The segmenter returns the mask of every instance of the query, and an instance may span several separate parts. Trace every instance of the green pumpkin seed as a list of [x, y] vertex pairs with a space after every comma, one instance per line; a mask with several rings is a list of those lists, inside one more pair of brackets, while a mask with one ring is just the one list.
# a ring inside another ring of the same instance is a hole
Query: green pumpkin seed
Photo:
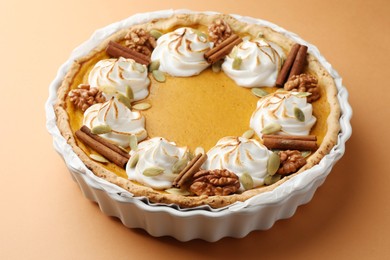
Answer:
[[146, 168], [143, 172], [143, 175], [148, 177], [152, 177], [162, 174], [164, 171], [164, 169], [160, 167], [148, 167], [150, 168]]
[[183, 158], [177, 161], [176, 162], [172, 167], [172, 172], [175, 174], [179, 173], [186, 167], [188, 163], [188, 159], [186, 157], [184, 158]]
[[154, 70], [158, 70], [160, 66], [160, 62], [159, 60], [155, 60], [151, 62], [149, 66], [149, 72], [153, 72]]
[[301, 154], [303, 158], [304, 158], [308, 157], [311, 153], [311, 151], [302, 151]]
[[237, 58], [238, 51], [238, 47], [236, 46], [234, 46], [231, 52], [228, 56], [234, 59], [236, 56]]
[[275, 183], [281, 179], [282, 177], [281, 175], [277, 174], [273, 175], [270, 175], [266, 176], [264, 180], [264, 184], [268, 186], [269, 185], [271, 185]]
[[242, 175], [241, 173], [240, 179], [239, 177], [241, 183], [245, 190], [248, 190], [253, 188], [254, 186], [253, 178], [252, 177], [249, 173], [245, 172]]
[[207, 34], [206, 34], [203, 32], [199, 30], [194, 30], [194, 31], [197, 35], [199, 39], [204, 41], [205, 40], [208, 38]]
[[195, 156], [199, 154], [205, 154], [205, 151], [203, 147], [196, 147], [194, 151], [194, 154]]
[[270, 175], [274, 175], [276, 173], [280, 166], [280, 158], [278, 154], [274, 152], [272, 153], [271, 153], [268, 159], [267, 170], [268, 174]]
[[242, 59], [239, 57], [235, 57], [232, 64], [232, 69], [237, 70], [239, 70], [241, 66], [242, 62]]
[[91, 132], [93, 134], [103, 134], [110, 133], [112, 130], [110, 126], [108, 125], [100, 125], [92, 127]]
[[116, 97], [118, 100], [120, 102], [130, 109], [131, 109], [131, 100], [127, 97], [120, 93], [118, 93]]
[[144, 73], [146, 71], [145, 66], [139, 63], [135, 63], [134, 65], [136, 70], [141, 73]]
[[148, 33], [157, 40], [159, 38], [164, 34], [160, 31], [155, 29], [153, 29]]
[[162, 83], [166, 81], [166, 80], [165, 76], [163, 72], [159, 70], [154, 70], [153, 69], [152, 74], [155, 80]]
[[246, 138], [247, 139], [251, 139], [254, 135], [255, 134], [254, 130], [251, 129], [247, 130], [247, 131], [243, 133], [242, 137]]
[[305, 120], [305, 116], [303, 112], [300, 108], [296, 107], [294, 107], [294, 115], [297, 120], [301, 122], [304, 122]]
[[129, 160], [127, 164], [128, 164], [130, 168], [134, 168], [137, 164], [139, 160], [139, 154], [137, 153], [133, 155], [132, 155]]
[[299, 98], [303, 97], [307, 97], [311, 95], [313, 93], [307, 92], [300, 92], [294, 95], [297, 97], [301, 97]]
[[266, 135], [268, 134], [272, 134], [277, 132], [281, 130], [281, 128], [282, 128], [280, 124], [273, 122], [268, 124], [262, 129], [261, 133]]
[[214, 63], [213, 63], [211, 67], [213, 72], [216, 73], [220, 72], [221, 71], [221, 67], [223, 62], [221, 59], [220, 61], [218, 61]]
[[260, 88], [252, 88], [251, 91], [255, 96], [260, 97], [260, 98], [265, 96], [269, 94], [268, 92]]
[[116, 88], [113, 86], [99, 86], [99, 88], [98, 86], [99, 90], [103, 92], [104, 94], [112, 96], [110, 95], [113, 95], [117, 93], [117, 92]]
[[133, 135], [130, 135], [129, 141], [129, 145], [131, 149], [131, 150], [136, 151], [138, 147], [138, 141], [136, 135], [132, 134]]
[[109, 161], [105, 158], [102, 156], [95, 154], [90, 154], [89, 157], [95, 161], [103, 163], [108, 163]]
[[130, 86], [126, 86], [126, 95], [131, 101], [134, 100], [134, 94], [132, 88]]
[[170, 189], [166, 189], [165, 191], [170, 194], [185, 196], [191, 195], [190, 194], [190, 192], [189, 191], [176, 188], [168, 188]]
[[132, 106], [133, 109], [140, 110], [146, 110], [150, 108], [151, 106], [151, 104], [144, 102], [143, 103], [139, 103]]

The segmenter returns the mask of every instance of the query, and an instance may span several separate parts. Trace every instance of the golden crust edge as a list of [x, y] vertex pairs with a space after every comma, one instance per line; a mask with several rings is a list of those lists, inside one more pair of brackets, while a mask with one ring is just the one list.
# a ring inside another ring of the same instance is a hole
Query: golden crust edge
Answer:
[[[76, 60], [70, 68], [57, 92], [58, 96], [57, 102], [54, 107], [57, 118], [57, 125], [61, 133], [77, 155], [95, 175], [121, 187], [130, 192], [137, 197], [146, 197], [152, 202], [156, 203], [175, 204], [184, 208], [189, 208], [204, 205], [208, 205], [214, 208], [224, 207], [238, 201], [244, 201], [258, 194], [272, 190], [303, 171], [310, 168], [318, 163], [334, 146], [337, 142], [337, 136], [340, 130], [339, 125], [340, 109], [337, 97], [338, 91], [333, 79], [314, 57], [309, 55], [311, 70], [318, 71], [322, 73], [321, 79], [326, 81], [326, 90], [328, 101], [330, 105], [330, 113], [327, 120], [328, 126], [328, 130], [320, 147], [308, 160], [306, 165], [297, 172], [284, 178], [280, 181], [272, 185], [260, 187], [255, 189], [246, 191], [241, 194], [235, 194], [227, 196], [192, 196], [188, 197], [172, 194], [161, 193], [148, 187], [136, 184], [111, 172], [89, 158], [77, 144], [70, 126], [69, 119], [66, 109], [66, 96], [70, 89], [71, 84], [82, 63], [88, 60], [101, 51], [104, 50], [110, 40], [117, 41], [123, 38], [129, 29], [127, 28], [118, 31], [106, 39], [88, 54]], [[247, 24], [239, 21], [229, 15], [221, 14], [213, 15], [209, 16], [204, 14], [180, 14], [159, 20], [153, 20], [145, 24], [136, 25], [131, 27], [141, 27], [145, 29], [155, 28], [161, 30], [167, 30], [176, 26], [189, 26], [195, 24], [202, 24], [206, 25], [216, 18], [221, 18], [227, 21], [234, 31], [244, 31], [256, 36], [261, 31], [266, 39], [276, 42], [284, 49], [288, 51], [295, 42], [270, 28], [257, 25]]]

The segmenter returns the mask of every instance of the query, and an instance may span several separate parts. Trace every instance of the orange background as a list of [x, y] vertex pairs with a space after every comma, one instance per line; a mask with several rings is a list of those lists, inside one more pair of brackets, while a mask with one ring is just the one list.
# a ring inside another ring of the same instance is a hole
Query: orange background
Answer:
[[[1, 183], [0, 190], [1, 211], [0, 218], [0, 259], [150, 259], [154, 258], [165, 259], [250, 258], [255, 256], [270, 259], [382, 259], [390, 257], [390, 161], [388, 149], [390, 145], [387, 131], [389, 126], [389, 79], [385, 77], [390, 75], [390, 2], [386, 0], [364, 1], [315, 0], [277, 1], [226, 0], [222, 1], [154, 1], [146, 0], [134, 1], [64, 0], [54, 1], [42, 0], [28, 1], [14, 0], [0, 2], [0, 34], [1, 39], [0, 58], [1, 119], [0, 136]], [[48, 86], [60, 65], [67, 60], [72, 49], [90, 37], [94, 30], [137, 13], [171, 8], [186, 8], [194, 10], [212, 10], [227, 13], [234, 13], [265, 19], [296, 33], [319, 48], [321, 52], [342, 76], [350, 94], [350, 102], [354, 110], [352, 139], [347, 143], [347, 151], [309, 204], [300, 207], [292, 218], [279, 221], [269, 231], [256, 231], [241, 239], [225, 238], [215, 243], [209, 243], [199, 240], [182, 243], [169, 237], [155, 238], [148, 235], [144, 231], [125, 228], [117, 219], [105, 216], [97, 205], [84, 198], [76, 184], [72, 180], [62, 160], [53, 149], [51, 136], [46, 132], [44, 104], [48, 95]]]

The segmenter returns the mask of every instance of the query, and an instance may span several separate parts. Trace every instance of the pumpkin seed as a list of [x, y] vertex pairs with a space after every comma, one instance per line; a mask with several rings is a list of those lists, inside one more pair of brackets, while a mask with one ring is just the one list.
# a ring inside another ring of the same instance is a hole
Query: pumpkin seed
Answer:
[[303, 112], [300, 108], [296, 107], [294, 107], [294, 115], [297, 120], [301, 122], [304, 122], [305, 120], [305, 116]]
[[276, 175], [267, 175], [264, 180], [264, 184], [268, 186], [269, 185], [271, 185], [275, 183], [280, 180], [282, 176], [278, 174], [274, 174]]
[[158, 70], [160, 66], [160, 62], [159, 60], [155, 60], [151, 62], [149, 66], [149, 72], [153, 72], [154, 70]]
[[206, 34], [203, 32], [199, 30], [194, 30], [195, 34], [196, 33], [200, 40], [206, 40], [208, 38]]
[[146, 110], [150, 108], [151, 106], [151, 104], [144, 102], [143, 103], [139, 103], [132, 106], [134, 109], [139, 110]]
[[139, 160], [139, 154], [137, 153], [133, 155], [132, 155], [129, 160], [127, 164], [128, 164], [130, 168], [134, 168], [137, 164]]
[[247, 131], [243, 133], [242, 137], [246, 138], [247, 139], [251, 139], [254, 135], [255, 131], [254, 133], [254, 130], [250, 129], [248, 130]]
[[129, 140], [129, 145], [131, 149], [131, 150], [136, 151], [138, 147], [138, 141], [136, 135], [132, 134], [131, 133]]
[[298, 93], [294, 95], [297, 97], [307, 97], [311, 95], [313, 93], [307, 92], [298, 92]]
[[190, 192], [189, 191], [176, 188], [168, 188], [170, 189], [166, 189], [165, 191], [170, 194], [179, 195], [186, 196], [190, 195]]
[[130, 100], [134, 100], [134, 94], [132, 88], [130, 86], [126, 86], [126, 95]]
[[131, 109], [131, 100], [127, 97], [120, 93], [118, 93], [116, 97], [118, 100], [120, 102], [130, 109]]
[[89, 157], [95, 161], [103, 163], [108, 163], [109, 161], [105, 158], [102, 156], [95, 154], [90, 154]]
[[241, 183], [245, 190], [248, 190], [253, 188], [254, 184], [252, 176], [249, 173], [245, 172], [242, 175], [241, 173], [240, 179], [239, 177]]
[[145, 66], [139, 63], [135, 63], [135, 68], [138, 72], [143, 73], [144, 73], [146, 69], [145, 70]]
[[117, 91], [115, 87], [113, 86], [99, 86], [99, 90], [100, 90], [107, 95], [113, 95], [117, 93]]
[[302, 151], [301, 154], [303, 158], [304, 158], [308, 157], [311, 153], [311, 151]]
[[194, 151], [195, 156], [199, 154], [205, 154], [205, 151], [203, 147], [196, 147]]
[[237, 58], [238, 51], [238, 47], [236, 46], [234, 46], [230, 54], [229, 53], [229, 57], [233, 58], [233, 60], [236, 56]]
[[105, 125], [99, 125], [92, 127], [91, 132], [93, 134], [104, 134], [108, 133], [112, 131], [111, 127], [109, 125], [103, 124]]
[[271, 153], [268, 159], [267, 170], [268, 174], [270, 175], [274, 175], [277, 171], [279, 169], [280, 163], [280, 158], [278, 154], [274, 152], [272, 153]]
[[218, 61], [214, 63], [213, 63], [211, 67], [213, 72], [216, 73], [220, 72], [221, 71], [221, 67], [223, 62], [221, 59], [220, 61]]
[[152, 177], [162, 174], [164, 171], [164, 169], [160, 167], [159, 167], [155, 166], [157, 167], [151, 167], [147, 168], [143, 171], [143, 175], [148, 177]]
[[165, 76], [163, 72], [159, 70], [153, 70], [152, 73], [155, 80], [162, 83], [166, 81], [166, 80]]
[[239, 70], [241, 66], [242, 62], [242, 59], [239, 57], [235, 57], [232, 64], [232, 69], [237, 70]]
[[172, 172], [175, 174], [180, 173], [186, 166], [188, 162], [188, 159], [185, 157], [177, 161], [176, 162], [172, 167]]
[[255, 96], [259, 97], [263, 97], [269, 94], [268, 92], [260, 88], [252, 88], [251, 91]]
[[282, 127], [281, 126], [280, 124], [273, 122], [268, 124], [262, 129], [261, 133], [266, 135], [269, 134], [270, 134], [280, 131]]
[[163, 34], [161, 31], [154, 29], [152, 29], [149, 33], [150, 35], [156, 39], [160, 38]]

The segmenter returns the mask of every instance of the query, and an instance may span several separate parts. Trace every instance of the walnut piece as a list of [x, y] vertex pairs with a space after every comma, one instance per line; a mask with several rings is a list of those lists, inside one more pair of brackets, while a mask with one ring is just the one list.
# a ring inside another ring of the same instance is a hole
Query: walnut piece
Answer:
[[280, 162], [280, 166], [277, 172], [277, 174], [284, 175], [290, 174], [295, 172], [299, 169], [304, 165], [306, 164], [306, 160], [302, 155], [300, 151], [296, 150], [287, 150], [285, 151], [281, 151], [279, 152]]
[[192, 183], [190, 187], [191, 192], [199, 196], [202, 195], [206, 195], [211, 196], [218, 195], [222, 196], [229, 195], [236, 192], [239, 189], [240, 185], [239, 179], [237, 175], [225, 169], [220, 170], [216, 169], [214, 170], [202, 170], [194, 174]]
[[91, 106], [97, 103], [101, 103], [105, 102], [105, 97], [103, 96], [101, 91], [96, 88], [90, 88], [90, 84], [81, 84], [75, 89], [71, 90], [69, 94], [70, 100], [75, 106], [83, 111], [83, 112]]
[[311, 95], [307, 97], [307, 101], [311, 103], [319, 99], [320, 98], [320, 94], [318, 86], [318, 81], [316, 77], [312, 75], [306, 74], [302, 74], [298, 75], [295, 75], [290, 78], [284, 85], [284, 89], [290, 91], [307, 92], [311, 93]]
[[231, 36], [232, 32], [232, 31], [228, 23], [221, 19], [217, 19], [210, 25], [208, 29], [209, 31], [209, 36], [211, 41], [214, 42], [215, 45], [213, 46], [218, 46], [219, 44], [230, 36]]
[[153, 50], [156, 46], [156, 42], [155, 38], [151, 36], [148, 32], [141, 28], [137, 28], [128, 32], [126, 36], [123, 38], [127, 41], [125, 41], [125, 45], [129, 48], [146, 55], [150, 57]]

